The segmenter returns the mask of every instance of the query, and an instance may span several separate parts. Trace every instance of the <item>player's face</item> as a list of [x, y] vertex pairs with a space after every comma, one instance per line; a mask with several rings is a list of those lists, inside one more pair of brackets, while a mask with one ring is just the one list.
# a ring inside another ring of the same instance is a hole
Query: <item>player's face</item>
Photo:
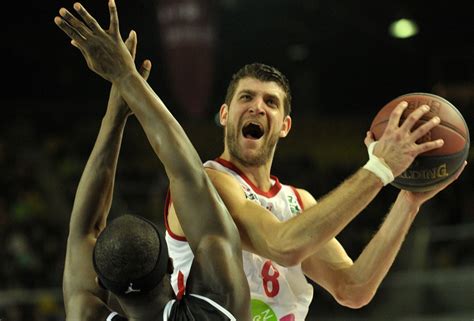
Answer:
[[288, 116], [284, 116], [284, 105], [285, 93], [281, 87], [275, 82], [263, 82], [254, 78], [247, 77], [240, 80], [236, 89], [235, 93], [229, 106], [223, 105], [220, 112], [220, 120], [222, 125], [225, 126], [225, 141], [226, 147], [231, 156], [246, 166], [258, 166], [263, 165], [272, 160], [276, 145], [280, 137], [285, 137], [291, 126], [291, 118]]

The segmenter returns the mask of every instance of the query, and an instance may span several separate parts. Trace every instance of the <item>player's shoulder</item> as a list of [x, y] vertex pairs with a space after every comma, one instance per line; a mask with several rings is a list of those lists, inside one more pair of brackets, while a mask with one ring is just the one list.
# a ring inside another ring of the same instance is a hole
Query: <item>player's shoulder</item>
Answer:
[[303, 188], [293, 187], [294, 190], [298, 193], [300, 198], [303, 203], [305, 209], [306, 209], [316, 204], [317, 202], [315, 198], [308, 190]]
[[211, 180], [223, 181], [228, 182], [233, 182], [237, 183], [236, 179], [229, 173], [225, 171], [223, 171], [213, 167], [205, 167], [205, 170]]

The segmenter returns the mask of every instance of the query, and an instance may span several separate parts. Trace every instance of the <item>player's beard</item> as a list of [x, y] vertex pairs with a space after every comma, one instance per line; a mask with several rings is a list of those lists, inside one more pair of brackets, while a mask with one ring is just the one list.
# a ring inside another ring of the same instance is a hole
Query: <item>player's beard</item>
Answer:
[[[239, 147], [238, 140], [240, 134], [234, 126], [228, 126], [226, 136], [226, 142], [230, 155], [242, 164], [242, 165], [252, 167], [265, 165], [273, 157], [274, 151], [278, 142], [279, 138], [279, 134], [272, 134], [268, 139], [267, 143], [263, 144], [261, 148], [257, 152], [250, 155], [246, 153]], [[260, 138], [265, 140], [265, 137]]]

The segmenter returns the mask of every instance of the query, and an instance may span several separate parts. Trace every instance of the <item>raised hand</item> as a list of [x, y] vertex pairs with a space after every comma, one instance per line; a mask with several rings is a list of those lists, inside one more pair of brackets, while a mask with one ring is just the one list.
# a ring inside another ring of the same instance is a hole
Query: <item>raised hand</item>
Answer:
[[[400, 126], [400, 120], [403, 113], [408, 106], [407, 102], [403, 101], [392, 111], [387, 125], [383, 134], [377, 142], [373, 152], [378, 157], [384, 160], [391, 170], [394, 176], [397, 177], [405, 171], [419, 154], [441, 147], [444, 143], [442, 139], [427, 142], [417, 143], [417, 140], [423, 136], [440, 123], [439, 117], [434, 117], [429, 121], [420, 126], [413, 131], [413, 127], [420, 118], [429, 111], [429, 106], [425, 105], [421, 106], [409, 114], [405, 121]], [[369, 131], [364, 141], [367, 146], [374, 141], [372, 134]]]
[[133, 58], [126, 45], [123, 41], [120, 34], [117, 10], [114, 0], [109, 0], [110, 24], [108, 30], [104, 30], [98, 23], [86, 10], [80, 3], [74, 3], [74, 9], [83, 21], [77, 18], [66, 9], [62, 7], [59, 11], [60, 16], [55, 16], [54, 21], [58, 27], [62, 30], [72, 39], [71, 44], [79, 49], [85, 58], [89, 68], [107, 80], [113, 82], [125, 77], [136, 70]]

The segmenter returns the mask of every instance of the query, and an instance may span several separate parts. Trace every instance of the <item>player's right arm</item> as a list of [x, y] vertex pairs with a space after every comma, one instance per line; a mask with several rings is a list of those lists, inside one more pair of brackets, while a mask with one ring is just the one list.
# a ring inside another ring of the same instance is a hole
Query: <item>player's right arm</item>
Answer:
[[[250, 251], [273, 260], [279, 264], [289, 266], [298, 264], [317, 251], [325, 244], [332, 239], [373, 200], [383, 186], [380, 178], [368, 170], [361, 168], [336, 188], [321, 199], [316, 205], [306, 209], [303, 213], [283, 222], [276, 219], [270, 212], [251, 201], [247, 200], [238, 182], [230, 176], [215, 170], [207, 169], [208, 173], [239, 228], [244, 248]], [[393, 111], [386, 129], [376, 146], [374, 151], [392, 170], [394, 176], [401, 174], [411, 163], [417, 155], [431, 149], [437, 148], [442, 145], [442, 141], [434, 141], [417, 144], [416, 141], [439, 123], [439, 119], [435, 118], [415, 130], [411, 130], [414, 125], [429, 109], [424, 105], [409, 115], [403, 124], [399, 125], [401, 116], [408, 104], [402, 102]], [[369, 134], [365, 141], [368, 146], [373, 140]]]
[[320, 249], [325, 244], [339, 233], [358, 213], [362, 211], [381, 189], [383, 185], [377, 177], [368, 171], [362, 169], [358, 171], [325, 197], [317, 204], [307, 209], [299, 215], [293, 217], [286, 221], [280, 221], [270, 212], [258, 204], [246, 198], [239, 181], [227, 174], [213, 169], [207, 169], [209, 176], [216, 187], [239, 229], [244, 249], [270, 259], [283, 266], [291, 266], [301, 263], [304, 259]]

